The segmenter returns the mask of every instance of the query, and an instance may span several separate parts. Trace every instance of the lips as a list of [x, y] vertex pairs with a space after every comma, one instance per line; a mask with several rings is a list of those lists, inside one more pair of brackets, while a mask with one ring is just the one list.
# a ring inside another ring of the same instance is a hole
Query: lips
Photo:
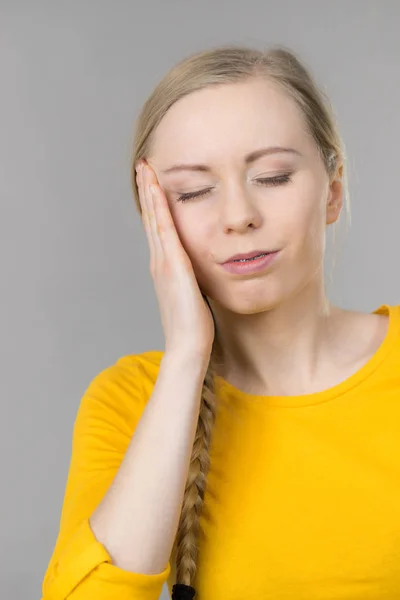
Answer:
[[221, 264], [225, 264], [235, 260], [246, 259], [254, 258], [255, 257], [264, 254], [269, 254], [274, 251], [260, 250], [255, 250], [255, 251], [244, 254], [237, 254], [232, 256]]

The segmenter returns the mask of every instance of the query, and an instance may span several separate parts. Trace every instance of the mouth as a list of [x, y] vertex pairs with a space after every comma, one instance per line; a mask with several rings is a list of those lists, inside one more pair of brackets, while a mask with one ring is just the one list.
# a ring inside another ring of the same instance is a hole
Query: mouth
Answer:
[[276, 250], [271, 251], [263, 250], [258, 250], [245, 254], [237, 254], [232, 256], [221, 264], [224, 264], [240, 262], [249, 262], [276, 252]]
[[265, 270], [276, 261], [275, 260], [279, 255], [280, 251], [267, 252], [248, 258], [235, 259], [227, 261], [221, 265], [225, 270], [233, 274], [243, 275], [257, 273]]

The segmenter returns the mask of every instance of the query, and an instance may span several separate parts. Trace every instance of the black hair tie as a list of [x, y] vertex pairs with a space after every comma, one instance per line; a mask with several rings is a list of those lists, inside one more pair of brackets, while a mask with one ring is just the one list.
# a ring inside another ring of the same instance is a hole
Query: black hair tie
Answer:
[[194, 587], [184, 584], [178, 583], [173, 585], [172, 590], [172, 600], [193, 600], [196, 592]]

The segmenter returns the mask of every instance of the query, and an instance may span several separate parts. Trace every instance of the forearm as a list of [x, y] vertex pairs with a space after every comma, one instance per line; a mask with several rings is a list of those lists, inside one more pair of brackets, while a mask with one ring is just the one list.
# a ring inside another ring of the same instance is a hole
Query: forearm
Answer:
[[208, 361], [182, 354], [178, 355], [164, 355], [157, 380], [118, 472], [103, 500], [91, 516], [90, 523], [95, 536], [105, 547], [112, 558], [114, 564], [125, 570], [148, 574], [159, 573], [164, 569], [169, 559], [178, 526], [199, 412], [203, 383]]

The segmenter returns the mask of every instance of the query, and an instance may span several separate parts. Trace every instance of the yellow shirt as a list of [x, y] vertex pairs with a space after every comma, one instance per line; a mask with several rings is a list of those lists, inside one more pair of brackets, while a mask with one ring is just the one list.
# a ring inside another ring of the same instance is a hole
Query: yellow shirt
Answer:
[[[240, 391], [218, 377], [216, 381], [220, 404], [213, 435], [210, 469], [201, 524], [204, 535], [199, 541], [199, 562], [195, 585], [198, 600], [397, 600], [400, 596], [400, 306], [384, 306], [374, 312], [390, 313], [389, 328], [385, 339], [373, 357], [356, 373], [338, 385], [318, 393], [296, 396], [254, 396]], [[173, 555], [162, 573], [151, 575], [128, 572], [113, 565], [107, 551], [93, 536], [88, 519], [114, 478], [155, 382], [163, 352], [152, 351], [123, 357], [95, 377], [83, 396], [74, 426], [72, 454], [57, 541], [43, 581], [43, 600], [157, 600], [166, 581], [171, 594], [175, 576]]]

